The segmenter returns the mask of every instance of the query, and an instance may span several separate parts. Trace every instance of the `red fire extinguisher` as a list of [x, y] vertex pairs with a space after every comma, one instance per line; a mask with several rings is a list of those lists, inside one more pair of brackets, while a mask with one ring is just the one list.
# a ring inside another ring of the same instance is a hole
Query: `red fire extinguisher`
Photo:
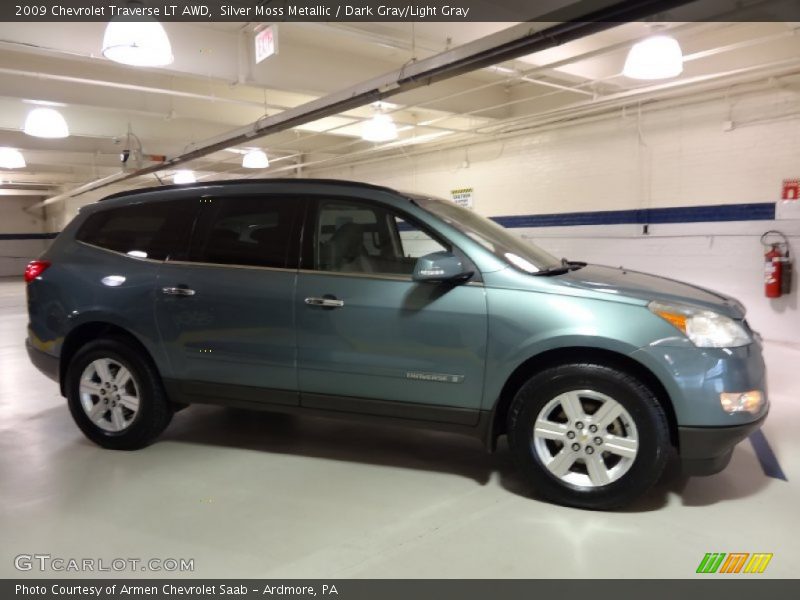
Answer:
[[[777, 298], [785, 294], [789, 294], [791, 289], [791, 275], [792, 263], [790, 258], [788, 241], [785, 235], [778, 231], [772, 230], [761, 235], [761, 243], [768, 249], [764, 256], [764, 272], [765, 294], [767, 298]], [[768, 242], [767, 238], [771, 235], [781, 236], [782, 241], [776, 242]]]

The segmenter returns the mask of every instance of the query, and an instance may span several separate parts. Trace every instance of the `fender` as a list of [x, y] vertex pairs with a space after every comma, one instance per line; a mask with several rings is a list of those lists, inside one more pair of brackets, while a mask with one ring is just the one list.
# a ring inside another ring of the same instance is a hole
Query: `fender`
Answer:
[[481, 439], [489, 453], [495, 450], [497, 437], [505, 431], [505, 415], [516, 391], [536, 371], [572, 360], [579, 361], [590, 360], [613, 363], [622, 363], [622, 368], [633, 371], [636, 376], [643, 378], [663, 404], [672, 430], [677, 427], [673, 399], [674, 387], [670, 378], [666, 377], [663, 369], [655, 370], [641, 360], [639, 350], [606, 338], [579, 336], [561, 338], [561, 343], [541, 344], [537, 347], [538, 352], [533, 353], [521, 362], [516, 363], [487, 410], [482, 411]]

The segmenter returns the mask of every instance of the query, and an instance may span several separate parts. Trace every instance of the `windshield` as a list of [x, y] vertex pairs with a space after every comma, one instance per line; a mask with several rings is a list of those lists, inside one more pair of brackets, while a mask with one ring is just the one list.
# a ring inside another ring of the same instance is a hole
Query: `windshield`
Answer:
[[493, 221], [446, 200], [409, 195], [423, 209], [433, 214], [481, 245], [508, 264], [528, 273], [533, 273], [561, 267], [561, 261], [535, 245], [512, 234], [507, 230]]

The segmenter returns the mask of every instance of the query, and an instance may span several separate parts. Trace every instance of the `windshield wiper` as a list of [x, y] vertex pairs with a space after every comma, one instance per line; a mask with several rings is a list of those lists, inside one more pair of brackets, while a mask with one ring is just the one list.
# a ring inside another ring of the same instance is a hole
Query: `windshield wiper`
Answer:
[[552, 267], [533, 273], [534, 275], [541, 276], [550, 276], [559, 275], [585, 267], [588, 263], [579, 261], [570, 261], [563, 257], [561, 260], [560, 266]]

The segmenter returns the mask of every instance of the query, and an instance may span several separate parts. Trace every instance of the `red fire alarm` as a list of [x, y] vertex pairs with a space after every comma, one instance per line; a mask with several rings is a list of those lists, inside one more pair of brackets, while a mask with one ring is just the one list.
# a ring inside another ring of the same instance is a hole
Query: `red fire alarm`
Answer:
[[800, 200], [800, 179], [788, 179], [783, 181], [781, 198], [784, 200], [795, 201]]

